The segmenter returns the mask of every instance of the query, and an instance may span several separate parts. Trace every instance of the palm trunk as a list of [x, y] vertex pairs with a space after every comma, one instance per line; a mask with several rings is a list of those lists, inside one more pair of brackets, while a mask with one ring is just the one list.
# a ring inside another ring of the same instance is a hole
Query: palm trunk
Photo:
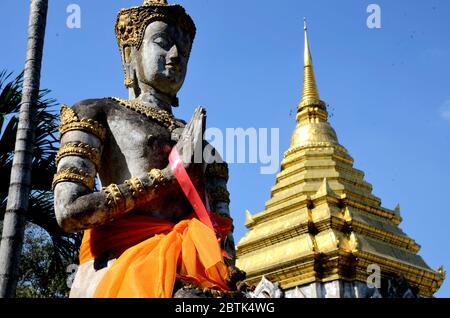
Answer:
[[28, 44], [26, 58], [19, 123], [16, 138], [15, 151], [11, 175], [6, 212], [4, 218], [2, 238], [0, 248], [0, 297], [5, 298], [15, 297], [20, 259], [22, 250], [25, 218], [23, 214], [27, 212], [30, 192], [31, 168], [33, 156], [33, 144], [35, 124], [34, 119], [39, 94], [41, 66], [45, 31], [48, 4], [48, 0], [31, 0], [28, 30]]

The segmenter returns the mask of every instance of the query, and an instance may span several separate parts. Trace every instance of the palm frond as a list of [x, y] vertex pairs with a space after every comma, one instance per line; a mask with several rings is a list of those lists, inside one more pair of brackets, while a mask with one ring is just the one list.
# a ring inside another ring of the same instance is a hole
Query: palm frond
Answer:
[[[51, 183], [52, 177], [56, 170], [56, 166], [54, 161], [58, 147], [57, 130], [58, 132], [58, 116], [56, 110], [52, 110], [56, 105], [56, 101], [51, 98], [45, 98], [51, 92], [45, 89], [40, 91], [37, 112], [35, 117], [36, 123], [35, 136], [33, 152], [32, 179], [33, 189], [40, 190], [51, 190]], [[18, 124], [18, 113], [20, 109], [21, 97], [21, 89], [23, 74], [21, 74], [7, 84], [4, 83], [11, 77], [11, 74], [3, 70], [0, 74], [0, 114], [7, 120], [2, 121], [2, 131], [0, 137], [0, 171], [5, 178], [1, 183], [0, 188], [1, 193], [7, 192], [9, 184], [9, 172], [11, 168]]]
[[[53, 194], [51, 190], [51, 184], [56, 168], [55, 159], [58, 147], [58, 140], [57, 135], [59, 123], [58, 113], [55, 100], [47, 97], [50, 92], [49, 90], [40, 90], [35, 120], [36, 124], [32, 167], [32, 190], [30, 195], [29, 208], [25, 219], [38, 226], [48, 234], [52, 242], [53, 251], [49, 267], [49, 273], [60, 273], [67, 262], [73, 263], [77, 261], [78, 249], [81, 242], [81, 234], [68, 234], [63, 232], [57, 223], [54, 211]], [[0, 75], [0, 174], [2, 178], [0, 182], [0, 221], [3, 217], [6, 207], [13, 156], [18, 123], [18, 115], [20, 110], [23, 79], [23, 73], [13, 79], [12, 74], [1, 70]]]
[[23, 73], [22, 73], [11, 81], [7, 83], [6, 82], [12, 75], [12, 73], [8, 73], [6, 70], [0, 71], [0, 113], [5, 114], [17, 113], [19, 111], [21, 99], [21, 89], [23, 82]]

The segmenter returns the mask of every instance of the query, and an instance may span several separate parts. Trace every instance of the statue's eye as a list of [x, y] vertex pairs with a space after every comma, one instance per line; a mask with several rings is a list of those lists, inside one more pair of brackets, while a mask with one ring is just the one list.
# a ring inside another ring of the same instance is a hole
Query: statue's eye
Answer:
[[167, 49], [169, 46], [169, 41], [165, 38], [160, 36], [154, 39], [154, 43], [155, 43], [162, 47], [163, 48]]

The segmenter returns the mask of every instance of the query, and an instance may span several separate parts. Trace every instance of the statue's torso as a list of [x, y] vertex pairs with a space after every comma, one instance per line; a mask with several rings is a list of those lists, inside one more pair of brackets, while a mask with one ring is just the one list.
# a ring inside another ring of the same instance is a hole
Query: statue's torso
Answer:
[[[168, 164], [168, 157], [172, 148], [177, 143], [170, 130], [154, 120], [122, 105], [115, 101], [108, 99], [89, 101], [89, 105], [80, 104], [74, 107], [79, 116], [96, 120], [106, 129], [106, 137], [102, 147], [101, 162], [98, 171], [98, 175], [101, 186], [107, 186], [113, 183], [120, 184], [132, 177], [141, 177], [145, 175], [152, 169], [164, 169]], [[142, 213], [176, 221], [191, 213], [192, 209], [182, 193], [178, 190], [171, 200], [155, 200], [150, 204], [140, 208], [133, 213]]]
[[[101, 186], [107, 186], [113, 183], [122, 185], [126, 179], [145, 176], [152, 169], [162, 169], [168, 166], [168, 157], [172, 148], [178, 140], [177, 134], [155, 120], [126, 107], [111, 99], [84, 100], [72, 108], [80, 119], [93, 120], [105, 128], [106, 135], [100, 147], [101, 153], [101, 159], [97, 171]], [[165, 191], [163, 196], [158, 195], [149, 203], [130, 212], [134, 214], [144, 214], [171, 220], [175, 223], [193, 213], [193, 209], [175, 181], [175, 187], [165, 187], [158, 191]], [[86, 262], [79, 266], [71, 292], [70, 297], [92, 297], [99, 282], [108, 269], [115, 261], [117, 255], [107, 255]], [[222, 175], [221, 180], [215, 179], [211, 182], [203, 173], [203, 165], [194, 164], [188, 171], [195, 186], [200, 195], [205, 194], [205, 187], [223, 187], [227, 184]], [[218, 204], [216, 212], [229, 214], [228, 205]], [[65, 136], [71, 136], [69, 131]], [[73, 157], [66, 160], [75, 160]], [[183, 126], [182, 121], [179, 126]]]
[[107, 134], [102, 153], [102, 163], [99, 171], [99, 175], [102, 185], [107, 185], [113, 183], [120, 183], [129, 178], [145, 174], [153, 168], [162, 169], [168, 164], [168, 156], [174, 143], [171, 139], [171, 134], [167, 128], [136, 112], [119, 105], [108, 109], [106, 114], [107, 128]]

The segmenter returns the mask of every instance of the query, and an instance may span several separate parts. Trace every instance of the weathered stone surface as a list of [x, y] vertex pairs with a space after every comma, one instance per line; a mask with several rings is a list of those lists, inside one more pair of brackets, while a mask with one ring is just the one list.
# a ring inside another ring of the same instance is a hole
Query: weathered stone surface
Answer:
[[[81, 155], [69, 155], [59, 160], [58, 173], [70, 168], [83, 173], [87, 179], [98, 176], [100, 187], [106, 187], [114, 183], [122, 196], [119, 202], [113, 201], [106, 191], [98, 192], [88, 188], [87, 183], [64, 180], [55, 184], [55, 210], [59, 224], [65, 231], [78, 231], [105, 225], [128, 214], [142, 214], [165, 219], [176, 223], [193, 213], [193, 209], [175, 179], [169, 166], [168, 156], [172, 148], [176, 147], [183, 159], [184, 165], [199, 193], [204, 193], [219, 188], [226, 190], [227, 180], [222, 176], [205, 176], [206, 164], [202, 161], [193, 163], [193, 155], [186, 157], [186, 153], [196, 145], [210, 146], [206, 142], [202, 143], [205, 120], [205, 110], [197, 109], [190, 124], [172, 117], [172, 106], [178, 106], [177, 93], [184, 82], [192, 41], [190, 34], [178, 25], [160, 21], [153, 21], [146, 28], [143, 42], [140, 48], [131, 47], [123, 58], [126, 74], [130, 100], [140, 105], [142, 112], [117, 99], [108, 98], [84, 100], [74, 105], [66, 114], [65, 123], [70, 122], [74, 118], [84, 124], [106, 130], [105, 138], [100, 134], [95, 134], [95, 129], [73, 129], [63, 133], [61, 146], [71, 143], [82, 143], [101, 154], [100, 164], [96, 165], [88, 158]], [[102, 255], [97, 259], [83, 264], [79, 267], [71, 293], [71, 297], [92, 297], [96, 287], [109, 267], [119, 255]], [[225, 217], [231, 218], [227, 199], [210, 200], [211, 211]], [[233, 238], [231, 232], [223, 241], [225, 250], [234, 258], [235, 252]], [[125, 181], [137, 176], [142, 184], [142, 192], [134, 192]], [[159, 169], [165, 181], [157, 185], [148, 173], [153, 169]], [[162, 111], [171, 118], [170, 125], [150, 114], [161, 114]], [[181, 289], [176, 295], [195, 297], [195, 292]]]

